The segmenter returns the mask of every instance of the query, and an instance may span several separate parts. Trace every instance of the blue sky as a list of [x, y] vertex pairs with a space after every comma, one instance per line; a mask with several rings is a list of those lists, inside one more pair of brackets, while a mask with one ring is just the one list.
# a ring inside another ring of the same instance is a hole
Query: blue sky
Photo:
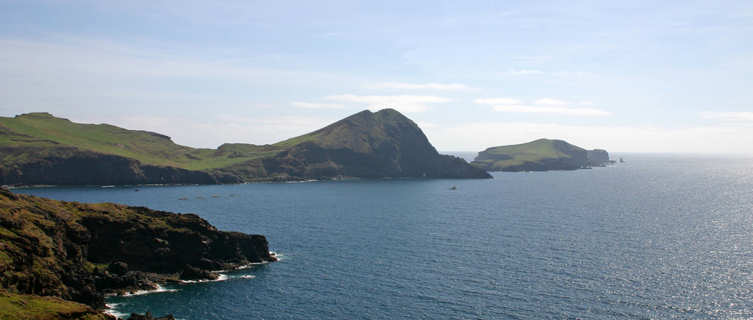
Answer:
[[541, 137], [562, 138], [584, 147], [633, 152], [753, 153], [753, 2], [749, 1], [431, 1], [307, 1], [303, 2], [241, 1], [0, 1], [0, 116], [43, 110], [78, 122], [106, 122], [130, 128], [156, 131], [172, 136], [175, 142], [192, 146], [215, 147], [224, 142], [270, 143], [307, 132], [364, 109], [395, 108], [416, 121], [439, 150], [478, 151], [490, 146], [523, 142]]

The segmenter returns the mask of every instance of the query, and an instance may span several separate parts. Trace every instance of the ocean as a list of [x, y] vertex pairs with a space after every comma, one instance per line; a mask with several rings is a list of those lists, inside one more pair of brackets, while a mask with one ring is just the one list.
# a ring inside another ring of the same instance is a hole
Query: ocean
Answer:
[[14, 191], [69, 201], [122, 203], [184, 213], [197, 213], [220, 229], [267, 235], [271, 248], [280, 255], [281, 261], [224, 274], [223, 281], [165, 286], [160, 292], [108, 299], [116, 314], [149, 311], [156, 315], [171, 313], [181, 319], [662, 319], [753, 318], [753, 159], [740, 157], [624, 154], [625, 163], [589, 170], [516, 173], [494, 173], [494, 180], [435, 180], [399, 179], [154, 187], [65, 187], [18, 189]]

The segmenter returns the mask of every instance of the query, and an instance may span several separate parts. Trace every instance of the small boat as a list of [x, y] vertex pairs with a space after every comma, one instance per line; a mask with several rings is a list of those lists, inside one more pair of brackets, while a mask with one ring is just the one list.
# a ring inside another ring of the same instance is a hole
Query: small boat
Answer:
[[455, 186], [453, 186], [449, 189], [451, 190], [455, 190], [458, 188]]
[[620, 157], [619, 160], [620, 163], [624, 163], [624, 161], [622, 157]]

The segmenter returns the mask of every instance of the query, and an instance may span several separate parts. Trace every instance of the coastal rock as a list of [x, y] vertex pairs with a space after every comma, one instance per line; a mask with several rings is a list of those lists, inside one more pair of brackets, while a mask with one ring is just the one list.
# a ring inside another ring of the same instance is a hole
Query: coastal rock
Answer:
[[165, 316], [159, 317], [153, 317], [148, 311], [145, 315], [135, 314], [137, 313], [132, 313], [128, 319], [129, 320], [175, 320], [174, 316], [171, 314]]
[[94, 308], [104, 308], [104, 294], [126, 292], [153, 288], [161, 282], [178, 280], [180, 274], [189, 270], [193, 278], [213, 279], [217, 276], [199, 266], [219, 266], [229, 269], [251, 263], [276, 260], [269, 252], [265, 236], [219, 231], [204, 220], [193, 214], [178, 214], [113, 204], [87, 204], [59, 201], [25, 195], [14, 194], [0, 187], [0, 275], [0, 288], [13, 293], [56, 297], [86, 304]]
[[612, 162], [607, 151], [602, 149], [596, 149], [592, 150], [587, 150], [587, 157], [589, 165], [594, 166], [604, 166], [608, 164], [613, 163]]

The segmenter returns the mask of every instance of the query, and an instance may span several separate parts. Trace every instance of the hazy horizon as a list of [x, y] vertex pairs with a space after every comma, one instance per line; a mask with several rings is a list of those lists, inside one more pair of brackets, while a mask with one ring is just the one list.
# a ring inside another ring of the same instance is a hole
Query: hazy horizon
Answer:
[[750, 89], [753, 66], [753, 3], [744, 1], [599, 3], [590, 1], [534, 3], [524, 2], [501, 3], [403, 2], [358, 3], [334, 1], [288, 4], [236, 1], [208, 4], [198, 1], [132, 1], [125, 3], [90, 1], [0, 1], [0, 115], [7, 116], [39, 111], [85, 123], [107, 123], [130, 129], [148, 130], [168, 135], [178, 144], [212, 149], [226, 142], [266, 144], [307, 133], [364, 109], [394, 108], [416, 121], [436, 148], [448, 152], [477, 152], [491, 146], [522, 143], [543, 137], [561, 139], [586, 148], [602, 148], [612, 152], [713, 154], [753, 154], [753, 93]]

